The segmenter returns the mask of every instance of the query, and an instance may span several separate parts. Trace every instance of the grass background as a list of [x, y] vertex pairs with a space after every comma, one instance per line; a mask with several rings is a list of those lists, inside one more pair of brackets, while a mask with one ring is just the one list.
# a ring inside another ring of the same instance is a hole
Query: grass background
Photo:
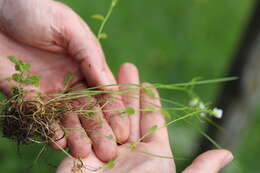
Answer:
[[[108, 35], [108, 39], [101, 41], [109, 64], [115, 75], [120, 64], [127, 62], [132, 62], [138, 66], [141, 76], [141, 81], [168, 83], [172, 83], [188, 81], [195, 77], [201, 77], [208, 79], [220, 77], [224, 77], [230, 65], [232, 56], [236, 49], [240, 40], [242, 32], [247, 22], [253, 4], [253, 0], [166, 0], [162, 1], [154, 0], [134, 0], [128, 1], [124, 0], [120, 0], [105, 30]], [[54, 172], [56, 166], [63, 156], [61, 152], [53, 151], [49, 148], [36, 166], [30, 168], [40, 148], [39, 146], [29, 146], [21, 147], [19, 152], [15, 144], [5, 139], [1, 138], [0, 147], [0, 154], [1, 172], [12, 173], [39, 173]], [[259, 116], [254, 116], [255, 118], [242, 135], [240, 144], [233, 151], [239, 159], [239, 164], [246, 172], [255, 173], [259, 171], [259, 162], [256, 157], [260, 152], [258, 148], [259, 139], [258, 134], [260, 130], [257, 126], [260, 121]], [[180, 123], [170, 127], [170, 137], [172, 146], [176, 155], [190, 158], [198, 144], [196, 140], [198, 136], [193, 129]], [[90, 16], [97, 13], [104, 14], [108, 9], [110, 2], [109, 0], [62, 0], [72, 8], [90, 25], [95, 33], [99, 26], [99, 22], [94, 20]], [[204, 101], [214, 102], [219, 90], [220, 84], [197, 87], [197, 91]], [[172, 99], [178, 99], [178, 96], [168, 92], [161, 93]], [[226, 172], [235, 173], [239, 171], [231, 165]], [[180, 169], [184, 166], [184, 162], [178, 161], [177, 165]]]

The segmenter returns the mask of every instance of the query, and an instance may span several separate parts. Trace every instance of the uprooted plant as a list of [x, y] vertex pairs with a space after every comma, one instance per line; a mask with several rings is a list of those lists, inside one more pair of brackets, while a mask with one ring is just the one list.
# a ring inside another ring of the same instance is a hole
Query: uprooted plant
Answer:
[[[201, 101], [201, 99], [194, 93], [193, 88], [195, 85], [220, 82], [232, 80], [235, 78], [227, 78], [201, 81], [193, 80], [191, 82], [167, 85], [163, 84], [154, 84], [150, 86], [131, 85], [130, 88], [114, 91], [101, 90], [101, 89], [108, 86], [102, 86], [79, 90], [74, 90], [80, 86], [74, 86], [72, 89], [67, 87], [69, 83], [74, 77], [70, 74], [66, 75], [64, 81], [65, 89], [58, 93], [48, 94], [41, 93], [34, 90], [26, 90], [27, 86], [31, 86], [38, 87], [40, 82], [40, 76], [32, 75], [30, 73], [30, 64], [27, 63], [20, 60], [12, 56], [8, 59], [15, 65], [17, 72], [5, 80], [17, 83], [11, 90], [11, 97], [1, 102], [1, 103], [5, 108], [4, 114], [1, 115], [3, 132], [4, 136], [5, 137], [14, 141], [18, 144], [29, 144], [33, 143], [44, 144], [54, 143], [58, 140], [66, 136], [68, 129], [62, 126], [61, 120], [64, 115], [70, 113], [76, 113], [85, 117], [86, 118], [100, 122], [100, 127], [102, 127], [102, 119], [95, 119], [93, 115], [99, 111], [94, 108], [97, 104], [103, 106], [117, 99], [117, 95], [123, 95], [132, 90], [145, 90], [149, 97], [154, 97], [154, 94], [151, 88], [166, 89], [187, 93], [191, 101], [187, 104], [183, 104], [169, 99], [161, 98], [161, 101], [167, 103], [168, 107], [158, 108], [156, 105], [137, 110], [130, 107], [120, 110], [104, 110], [102, 111], [118, 112], [123, 116], [130, 116], [136, 112], [134, 111], [158, 111], [169, 120], [163, 127], [152, 126], [145, 136], [150, 134], [161, 128], [164, 128], [178, 121], [186, 119], [190, 117], [195, 117], [204, 121], [208, 121], [207, 114], [221, 119], [222, 114], [222, 110], [216, 108], [212, 109]], [[64, 132], [64, 136], [58, 139], [54, 139], [57, 129], [53, 124], [59, 124]], [[78, 99], [86, 99], [85, 104], [79, 106], [75, 106], [74, 101]], [[108, 93], [113, 94], [113, 96], [107, 97], [101, 97], [99, 96]], [[130, 149], [135, 149], [136, 143], [130, 145]], [[107, 163], [108, 168], [115, 161], [112, 161]], [[97, 101], [91, 98], [97, 97], [101, 98]], [[114, 140], [111, 136], [107, 136], [107, 138]], [[62, 150], [71, 157], [65, 150]], [[122, 85], [129, 85], [131, 84], [119, 84]], [[145, 137], [143, 136], [140, 141]]]
[[[129, 145], [129, 150], [134, 150], [136, 145], [146, 136], [153, 133], [161, 128], [165, 128], [170, 125], [179, 121], [194, 117], [200, 121], [212, 123], [208, 117], [211, 116], [221, 118], [222, 114], [222, 110], [217, 108], [211, 109], [209, 105], [204, 103], [194, 91], [194, 85], [217, 83], [233, 80], [236, 78], [225, 78], [209, 80], [201, 80], [195, 79], [189, 82], [173, 84], [160, 84], [156, 83], [149, 86], [142, 86], [130, 84], [115, 84], [115, 86], [124, 85], [131, 85], [131, 88], [110, 91], [101, 89], [114, 85], [96, 87], [84, 89], [77, 89], [81, 86], [68, 87], [73, 77], [71, 74], [66, 75], [64, 82], [65, 88], [58, 93], [49, 94], [45, 94], [35, 90], [27, 89], [28, 86], [39, 87], [40, 81], [40, 76], [30, 74], [30, 64], [22, 61], [15, 57], [8, 57], [11, 62], [14, 63], [17, 72], [5, 80], [16, 83], [10, 91], [10, 97], [0, 103], [5, 109], [1, 116], [2, 128], [4, 137], [12, 140], [19, 145], [37, 143], [45, 146], [50, 143], [54, 143], [60, 139], [66, 137], [68, 129], [62, 126], [61, 120], [65, 114], [76, 113], [86, 118], [100, 122], [100, 127], [102, 127], [102, 119], [95, 119], [93, 115], [99, 111], [105, 111], [118, 112], [123, 116], [131, 116], [137, 111], [157, 111], [167, 118], [167, 123], [162, 127], [152, 126], [145, 135], [141, 137], [139, 141]], [[183, 93], [187, 94], [189, 102], [185, 104], [165, 98], [161, 98], [161, 102], [165, 103], [168, 107], [159, 108], [155, 105], [141, 109], [136, 109], [129, 107], [122, 110], [96, 110], [95, 105], [101, 105], [101, 108], [107, 104], [114, 101], [118, 95], [123, 95], [127, 93], [131, 90], [145, 90], [149, 97], [155, 97], [151, 88], [164, 89]], [[106, 16], [98, 14], [91, 16], [101, 22], [100, 28], [97, 35], [98, 39], [103, 39], [107, 37], [107, 34], [103, 32], [104, 27], [112, 12], [118, 0], [113, 0]], [[75, 159], [75, 171], [82, 170], [84, 166], [81, 160]], [[54, 124], [58, 124], [64, 132], [64, 136], [56, 138], [57, 127]], [[112, 160], [103, 166], [111, 169], [115, 164], [115, 160]], [[83, 105], [75, 106], [75, 100], [84, 99], [85, 101]], [[111, 94], [114, 96], [106, 97], [99, 97], [105, 94]], [[212, 141], [204, 132], [199, 130], [200, 133]], [[106, 137], [112, 140], [116, 140], [111, 136]], [[71, 157], [65, 150], [61, 150], [66, 154]], [[100, 99], [91, 99], [97, 97]], [[40, 155], [43, 150], [41, 150]]]

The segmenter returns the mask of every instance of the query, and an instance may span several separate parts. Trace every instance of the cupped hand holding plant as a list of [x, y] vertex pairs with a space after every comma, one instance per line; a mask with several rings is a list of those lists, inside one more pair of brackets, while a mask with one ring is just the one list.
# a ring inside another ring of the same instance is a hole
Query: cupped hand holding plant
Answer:
[[[0, 89], [10, 97], [9, 101], [17, 102], [21, 109], [16, 110], [17, 107], [8, 107], [17, 115], [3, 115], [6, 119], [19, 117], [21, 112], [22, 118], [32, 118], [35, 124], [39, 124], [44, 128], [41, 132], [55, 129], [55, 134], [50, 141], [55, 149], [70, 148], [70, 153], [60, 166], [57, 172], [79, 172], [85, 169], [89, 171], [122, 173], [123, 172], [175, 172], [175, 167], [171, 150], [169, 145], [168, 136], [163, 117], [160, 111], [159, 97], [156, 91], [152, 89], [156, 97], [150, 97], [145, 88], [151, 88], [148, 84], [143, 84], [121, 98], [121, 94], [116, 94], [119, 86], [110, 84], [117, 84], [106, 63], [101, 47], [89, 28], [70, 8], [54, 0], [0, 0], [0, 81]], [[214, 150], [205, 153], [198, 157], [184, 172], [189, 173], [203, 172], [212, 173], [216, 172], [233, 157], [227, 150]], [[138, 74], [134, 66], [127, 64], [120, 68], [118, 83], [138, 84]], [[64, 112], [59, 123], [46, 126], [33, 116], [54, 114]], [[83, 95], [89, 92], [91, 93], [97, 91], [83, 90], [94, 86], [107, 86], [99, 89], [103, 90], [102, 97], [94, 98], [97, 94]], [[26, 95], [13, 100], [11, 94], [18, 93], [11, 88], [16, 85], [20, 86]], [[195, 112], [184, 117], [188, 117], [200, 113], [213, 113], [206, 109], [198, 110], [194, 108]], [[85, 108], [89, 101], [96, 103], [89, 112]], [[27, 123], [26, 130], [31, 133], [33, 128]], [[39, 80], [37, 76], [41, 77], [39, 88], [31, 85], [37, 85]], [[41, 142], [37, 139], [25, 138], [30, 141]], [[19, 57], [22, 61], [13, 57], [5, 58], [9, 55]], [[126, 85], [120, 87], [120, 90], [131, 87]], [[123, 143], [127, 141], [124, 145], [117, 146], [116, 142]], [[168, 85], [161, 88], [171, 88], [176, 86]], [[150, 106], [159, 108], [155, 112]], [[131, 116], [124, 116], [127, 111]], [[88, 119], [85, 114], [92, 114]], [[103, 36], [100, 31], [98, 37]], [[110, 161], [104, 165], [103, 161]], [[76, 99], [79, 94], [81, 99]], [[73, 104], [67, 105], [72, 100]], [[27, 113], [24, 108], [29, 108]], [[44, 136], [49, 138], [48, 133]], [[75, 158], [86, 158], [76, 160]], [[112, 1], [112, 6], [116, 1]], [[14, 135], [19, 138], [19, 134]], [[23, 106], [25, 101], [27, 105]]]
[[[176, 172], [175, 168], [174, 157], [171, 150], [168, 138], [168, 134], [164, 118], [160, 111], [152, 111], [149, 109], [154, 106], [160, 110], [161, 106], [159, 95], [156, 89], [151, 89], [155, 96], [151, 97], [145, 90], [141, 90], [134, 89], [124, 94], [123, 99], [126, 107], [130, 106], [136, 110], [135, 114], [131, 116], [131, 129], [130, 138], [128, 139], [128, 143], [118, 146], [118, 156], [116, 159], [112, 160], [105, 164], [92, 152], [88, 158], [80, 160], [76, 160], [68, 156], [63, 161], [58, 168], [57, 173], [71, 173], [86, 172], [109, 173], [172, 173]], [[183, 171], [183, 173], [216, 173], [229, 162], [232, 160], [232, 154], [226, 150], [211, 150], [197, 157], [190, 166]], [[139, 83], [139, 78], [137, 70], [135, 66], [130, 64], [125, 64], [119, 69], [118, 83], [137, 84]], [[151, 87], [150, 84], [145, 83], [141, 84], [141, 88]], [[131, 88], [131, 86], [122, 86], [121, 89]]]
[[[0, 88], [6, 94], [10, 96], [10, 88], [18, 83], [4, 80], [16, 73], [15, 65], [8, 60], [5, 56], [16, 56], [31, 65], [30, 73], [41, 77], [40, 84], [40, 88], [30, 87], [25, 87], [26, 90], [33, 90], [40, 93], [47, 94], [61, 92], [65, 87], [69, 88], [81, 84], [81, 89], [94, 86], [107, 85], [116, 83], [114, 78], [106, 63], [101, 47], [99, 43], [89, 28], [78, 15], [74, 13], [71, 9], [59, 2], [52, 0], [0, 0], [0, 38], [1, 42], [0, 47], [0, 69]], [[121, 142], [126, 141], [129, 135], [129, 120], [128, 116], [120, 116], [120, 112], [105, 112], [99, 111], [96, 116], [100, 117], [105, 120], [102, 127], [96, 128], [99, 122], [85, 118], [74, 113], [64, 116], [62, 126], [69, 129], [66, 139], [62, 137], [62, 130], [57, 136], [60, 140], [54, 142], [53, 147], [59, 149], [69, 146], [72, 156], [79, 158], [83, 158], [87, 156], [91, 149], [91, 140], [93, 143], [94, 150], [99, 158], [105, 161], [115, 158], [117, 150], [115, 141], [111, 141], [106, 137], [111, 135]], [[95, 109], [100, 110], [100, 109], [107, 110], [113, 109], [118, 110], [125, 108], [119, 95], [117, 99], [101, 107], [97, 104]], [[67, 74], [72, 74], [73, 78], [68, 85], [63, 82]], [[102, 88], [105, 90], [117, 90], [117, 86]], [[78, 100], [77, 104], [82, 105], [86, 101]], [[92, 133], [93, 127], [99, 133]], [[106, 96], [111, 97], [111, 94], [105, 94]]]

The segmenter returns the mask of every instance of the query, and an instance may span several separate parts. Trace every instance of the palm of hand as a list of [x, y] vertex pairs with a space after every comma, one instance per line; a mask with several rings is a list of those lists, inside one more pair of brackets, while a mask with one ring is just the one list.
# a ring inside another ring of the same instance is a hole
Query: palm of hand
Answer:
[[[14, 40], [16, 43], [25, 45], [32, 48], [33, 47], [39, 50], [44, 50], [40, 53], [29, 56], [26, 53], [24, 57], [31, 57], [32, 63], [33, 65], [33, 58], [37, 57], [37, 55], [41, 56], [46, 59], [48, 59], [42, 55], [49, 56], [49, 60], [45, 60], [45, 63], [51, 63], [66, 64], [65, 67], [70, 66], [70, 70], [81, 69], [82, 73], [84, 73], [85, 79], [88, 83], [88, 84], [93, 86], [111, 84], [116, 82], [106, 63], [101, 47], [93, 34], [89, 28], [80, 17], [69, 8], [61, 3], [51, 0], [29, 0], [25, 1], [19, 0], [3, 0], [0, 12], [0, 31]], [[14, 51], [18, 51], [15, 46], [14, 49], [9, 49], [8, 53]], [[71, 64], [72, 61], [66, 59], [72, 59], [75, 61]], [[60, 55], [60, 59], [56, 57]], [[78, 62], [78, 66], [74, 64]], [[51, 64], [47, 64], [48, 68]], [[38, 64], [39, 68], [39, 62], [34, 64]], [[28, 50], [27, 53], [31, 53]], [[66, 58], [67, 55], [70, 58]], [[31, 49], [30, 51], [35, 51]], [[6, 48], [7, 46], [2, 47]]]
[[[154, 106], [160, 110], [161, 105], [158, 92], [153, 88], [154, 97], [149, 97], [145, 90], [134, 90], [122, 96], [126, 106], [130, 106], [136, 110], [134, 115], [131, 115], [131, 131], [128, 143], [118, 146], [118, 155], [116, 159], [105, 164], [101, 162], [101, 160], [97, 158], [93, 152], [88, 158], [82, 160], [82, 162], [77, 162], [72, 158], [68, 156], [61, 164], [56, 173], [67, 173], [86, 172], [90, 172], [107, 173], [117, 172], [124, 173], [132, 173], [137, 172], [152, 173], [162, 172], [166, 173], [175, 172], [175, 167], [169, 143], [167, 130], [164, 126], [165, 122], [163, 117], [160, 112], [154, 111], [140, 111], [150, 106]], [[139, 83], [139, 78], [137, 70], [132, 64], [126, 64], [120, 67], [118, 83], [132, 83], [134, 84]], [[164, 128], [159, 128], [152, 132], [150, 129], [154, 127], [162, 127]], [[150, 87], [150, 84], [142, 84], [143, 87]], [[127, 88], [132, 86], [122, 86], [122, 89]], [[112, 163], [113, 168], [110, 167]]]
[[[0, 71], [1, 79], [0, 78], [1, 83], [0, 86], [2, 90], [7, 94], [9, 93], [9, 89], [16, 84], [3, 80], [8, 77], [9, 77], [14, 73], [16, 73], [14, 66], [8, 59], [3, 57], [10, 56], [15, 56], [22, 60], [31, 64], [31, 73], [41, 76], [40, 84], [40, 88], [29, 88], [45, 94], [57, 93], [61, 91], [65, 88], [64, 80], [65, 76], [69, 73], [73, 74], [73, 85], [82, 84], [84, 85], [82, 73], [79, 70], [79, 65], [69, 57], [67, 55], [54, 53], [29, 46], [21, 43], [12, 39], [6, 35], [0, 32], [0, 37], [1, 43], [0, 48], [1, 52], [0, 56], [1, 58], [1, 62], [0, 66], [2, 70]], [[66, 141], [64, 138], [58, 142], [59, 147], [55, 144], [52, 146], [56, 149], [58, 149], [66, 147]], [[60, 136], [63, 136], [62, 131], [58, 130], [57, 138], [60, 138]], [[83, 155], [87, 155], [84, 152]], [[70, 87], [69, 85], [65, 87]]]
[[[1, 57], [12, 56], [16, 56], [20, 59], [31, 64], [31, 73], [41, 76], [41, 85], [40, 91], [44, 93], [55, 93], [61, 91], [64, 87], [64, 78], [68, 73], [72, 73], [75, 78], [75, 83], [79, 83], [83, 78], [81, 73], [79, 70], [79, 65], [74, 62], [71, 58], [65, 55], [61, 54], [56, 54], [51, 52], [45, 51], [25, 45], [11, 39], [5, 35], [0, 33], [0, 39], [4, 42], [1, 45]], [[12, 64], [6, 59], [1, 65], [1, 72], [1, 79], [4, 79], [6, 77], [10, 77], [15, 71]], [[1, 83], [9, 83], [3, 81]]]
[[[10, 1], [6, 1], [3, 5], [3, 10], [1, 10], [0, 19], [0, 29], [4, 30], [0, 34], [1, 43], [0, 48], [1, 52], [0, 56], [4, 57], [7, 56], [16, 56], [25, 61], [30, 63], [32, 68], [30, 72], [42, 76], [41, 85], [41, 92], [50, 93], [58, 92], [64, 88], [64, 78], [66, 74], [71, 73], [76, 77], [74, 82], [77, 83], [83, 79], [80, 70], [79, 72], [80, 67], [66, 52], [66, 48], [59, 44], [59, 39], [62, 37], [55, 36], [56, 32], [50, 28], [54, 27], [59, 28], [63, 26], [51, 26], [52, 23], [60, 24], [51, 20], [57, 20], [58, 14], [63, 14], [66, 8], [60, 4], [52, 5], [52, 8], [47, 8], [50, 6], [44, 5], [40, 5], [43, 7], [38, 9], [36, 8], [39, 3], [51, 4], [56, 2], [48, 1], [34, 1], [33, 3], [28, 1], [24, 2], [20, 1]], [[1, 78], [5, 77], [9, 77], [11, 73], [14, 73], [11, 63], [5, 62], [1, 67], [5, 72], [1, 71]], [[16, 4], [21, 2], [19, 11], [13, 10], [9, 10], [20, 4]], [[48, 14], [48, 11], [56, 11], [56, 14]], [[39, 13], [45, 16], [39, 16], [38, 13], [39, 9], [43, 10]], [[30, 10], [26, 9], [30, 7]]]
[[[80, 167], [79, 170], [83, 172], [87, 172], [108, 173], [120, 172], [131, 173], [141, 172], [144, 173], [151, 173], [151, 172], [155, 173], [159, 172], [168, 173], [175, 173], [175, 165], [173, 159], [171, 159], [172, 155], [170, 148], [167, 146], [162, 148], [160, 144], [151, 142], [152, 143], [139, 143], [135, 149], [129, 149], [130, 144], [125, 144], [118, 147], [118, 152], [119, 150], [118, 156], [115, 162], [114, 168], [105, 168], [104, 163], [99, 160], [93, 152], [88, 158], [82, 160], [83, 166], [80, 170]], [[70, 173], [74, 170], [76, 170], [75, 166], [75, 160], [67, 156], [59, 167], [56, 173]], [[166, 156], [170, 158], [161, 158]]]
[[[41, 76], [40, 89], [34, 88], [40, 92], [45, 93], [56, 93], [64, 89], [64, 77], [70, 72], [74, 78], [72, 85], [83, 84], [86, 88], [86, 81], [94, 85], [102, 85], [98, 77], [102, 78], [106, 74], [112, 74], [107, 67], [101, 49], [94, 36], [88, 28], [73, 11], [60, 3], [48, 0], [44, 1], [40, 0], [31, 0], [25, 1], [7, 0], [2, 5], [0, 15], [0, 38], [1, 42], [0, 47], [0, 57], [12, 56], [16, 56], [25, 61], [31, 64], [31, 73]], [[58, 146], [54, 144], [54, 148], [58, 149], [63, 148], [67, 145], [71, 150], [73, 157], [86, 157], [90, 150], [90, 140], [86, 137], [86, 133], [72, 130], [68, 138], [68, 145], [65, 139], [60, 140]], [[6, 94], [14, 84], [3, 80], [15, 73], [14, 65], [5, 58], [2, 58], [0, 66], [1, 70], [0, 75], [0, 87]], [[84, 125], [84, 129], [91, 128], [90, 124], [95, 126], [95, 122], [90, 122], [84, 119], [83, 126], [75, 113], [66, 117], [65, 123], [67, 128], [74, 129], [81, 129]], [[109, 141], [104, 137], [96, 142], [97, 150], [104, 147], [100, 145], [100, 141], [107, 141], [106, 144], [111, 146], [111, 152], [107, 154], [104, 160], [110, 159], [115, 156], [115, 142]], [[99, 129], [100, 133], [114, 134], [112, 130], [106, 122], [104, 128]], [[15, 8], [19, 6], [18, 10], [10, 10]], [[90, 57], [87, 61], [83, 58]], [[94, 78], [94, 82], [88, 78]], [[87, 38], [85, 41], [82, 37]], [[89, 48], [93, 51], [88, 51]], [[104, 115], [97, 115], [103, 117]], [[59, 136], [63, 136], [61, 133]], [[93, 138], [97, 138], [95, 135]]]

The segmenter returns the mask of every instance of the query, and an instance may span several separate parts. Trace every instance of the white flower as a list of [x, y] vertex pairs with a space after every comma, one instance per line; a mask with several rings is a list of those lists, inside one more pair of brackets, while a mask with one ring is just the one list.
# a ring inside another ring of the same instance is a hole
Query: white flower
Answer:
[[213, 111], [213, 116], [220, 119], [221, 117], [222, 119], [223, 111], [223, 110], [218, 108], [214, 108]]
[[203, 112], [202, 112], [198, 114], [202, 117], [205, 117], [207, 115]]
[[199, 99], [195, 98], [191, 100], [189, 104], [190, 106], [194, 107], [198, 105], [199, 103]]
[[[198, 106], [198, 108], [202, 110], [206, 109], [206, 107], [201, 101]], [[206, 115], [206, 113], [202, 112], [198, 114], [202, 117], [205, 117]]]
[[203, 110], [207, 107], [201, 102], [198, 107], [199, 109]]
[[206, 108], [206, 107], [203, 102], [202, 102], [197, 98], [195, 98], [191, 100], [189, 104], [191, 107], [194, 107], [198, 109], [202, 110], [199, 114], [199, 116], [204, 117], [207, 115], [205, 112], [202, 111], [207, 109]]

